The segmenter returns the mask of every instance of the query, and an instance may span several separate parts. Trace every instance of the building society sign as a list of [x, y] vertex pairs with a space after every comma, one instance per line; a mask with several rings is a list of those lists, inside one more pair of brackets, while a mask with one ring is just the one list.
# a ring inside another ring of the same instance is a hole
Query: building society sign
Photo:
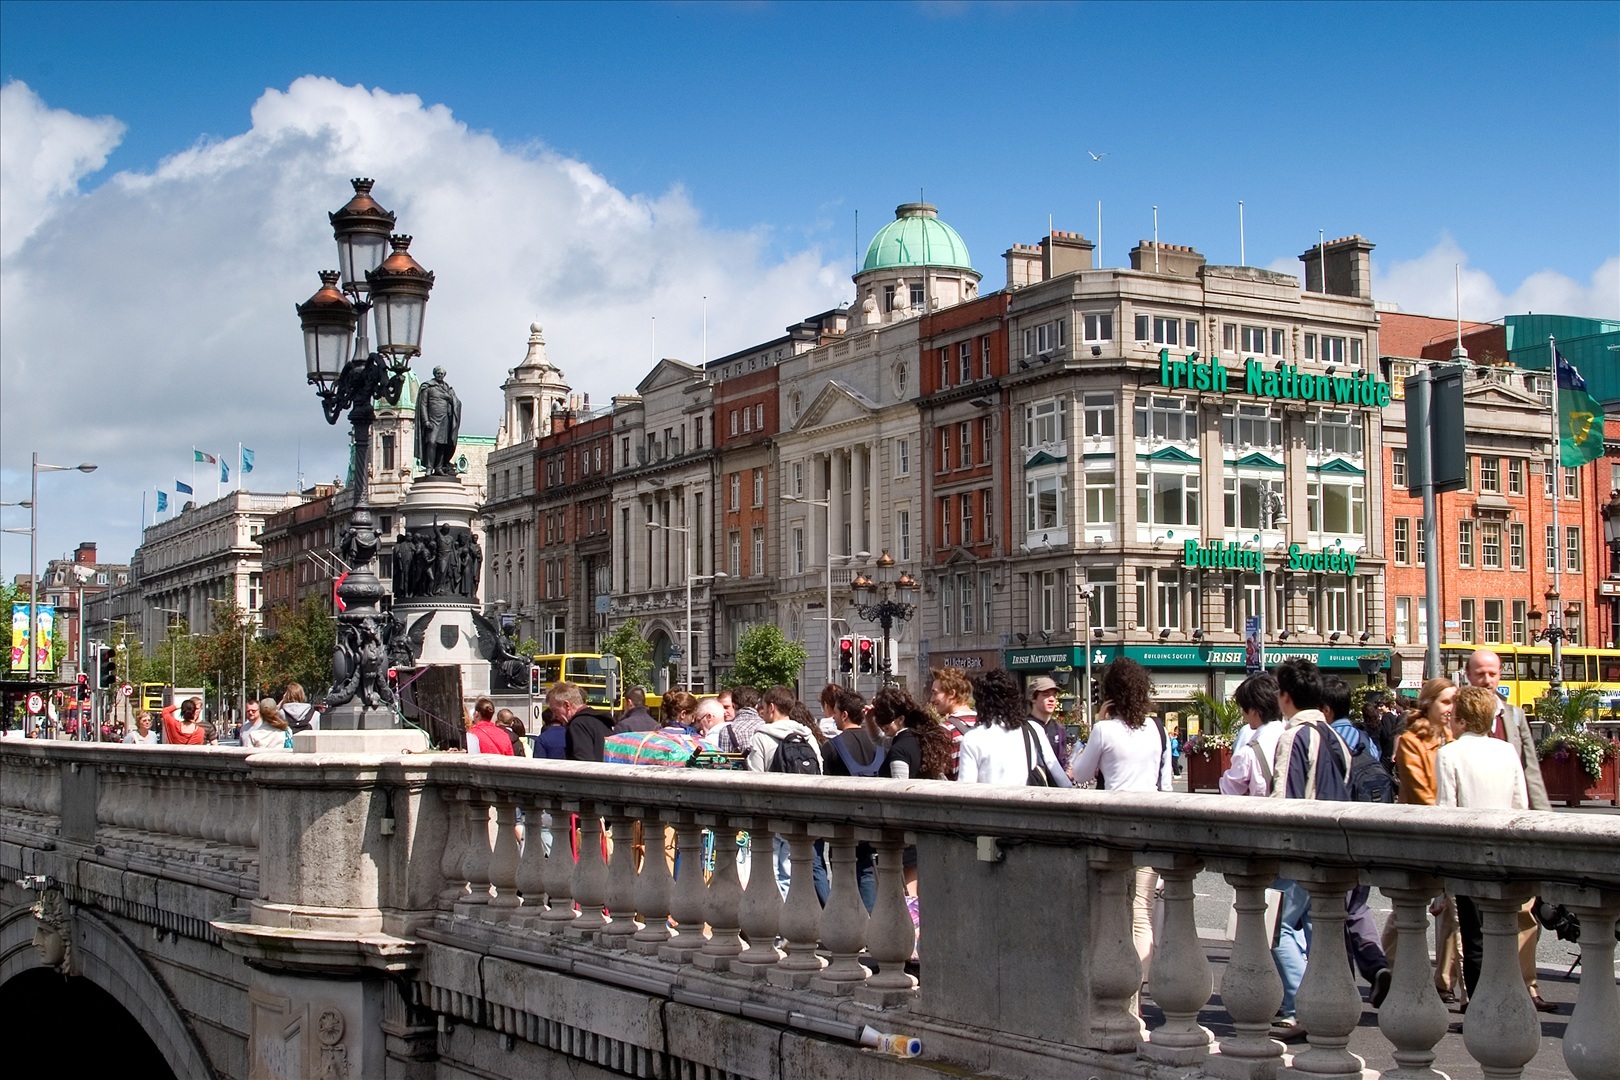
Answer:
[[[1232, 542], [1212, 541], [1202, 544], [1190, 539], [1184, 542], [1183, 567], [1191, 569], [1236, 569], [1259, 573], [1264, 569], [1263, 552]], [[1354, 575], [1359, 556], [1337, 549], [1307, 551], [1298, 543], [1289, 545], [1284, 569], [1291, 572], [1315, 572]]]
[[[1242, 392], [1258, 397], [1281, 400], [1375, 407], [1387, 406], [1392, 400], [1391, 386], [1367, 371], [1355, 371], [1342, 375], [1317, 374], [1300, 371], [1297, 365], [1283, 363], [1277, 368], [1268, 367], [1253, 356], [1245, 360], [1242, 375]], [[1171, 360], [1169, 349], [1161, 349], [1159, 355], [1160, 386], [1171, 389], [1184, 389], [1227, 393], [1238, 380], [1215, 358], [1201, 359], [1195, 351], [1182, 360]]]

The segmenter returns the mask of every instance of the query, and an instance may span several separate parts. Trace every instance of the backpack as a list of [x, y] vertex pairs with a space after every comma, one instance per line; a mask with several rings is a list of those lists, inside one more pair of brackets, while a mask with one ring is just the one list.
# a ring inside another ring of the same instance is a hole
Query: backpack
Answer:
[[1037, 737], [1043, 740], [1046, 738], [1044, 731], [1031, 732], [1031, 722], [1026, 721], [1022, 729], [1026, 762], [1029, 768], [1025, 786], [1052, 786], [1052, 780], [1044, 761], [1044, 756], [1034, 741]]
[[282, 715], [289, 722], [290, 730], [295, 733], [311, 729], [312, 723], [310, 718], [314, 711], [313, 706], [304, 702], [287, 702], [281, 706]]
[[864, 766], [855, 762], [842, 735], [833, 738], [830, 742], [851, 777], [872, 777], [878, 775], [885, 761], [887, 751], [881, 746], [876, 747], [872, 761]]
[[1374, 803], [1396, 803], [1397, 789], [1389, 771], [1380, 760], [1375, 758], [1363, 747], [1355, 752], [1352, 759], [1349, 783], [1352, 801]]
[[821, 763], [818, 755], [806, 736], [796, 733], [785, 736], [780, 742], [765, 771], [801, 775], [820, 775]]

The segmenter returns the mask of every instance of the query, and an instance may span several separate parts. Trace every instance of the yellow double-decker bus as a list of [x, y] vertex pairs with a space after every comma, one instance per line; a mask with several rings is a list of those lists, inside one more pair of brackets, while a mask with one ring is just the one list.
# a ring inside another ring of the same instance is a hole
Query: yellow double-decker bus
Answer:
[[[1486, 645], [1502, 659], [1501, 686], [1508, 689], [1507, 701], [1533, 713], [1533, 705], [1551, 686], [1552, 658], [1550, 645], [1527, 646], [1508, 644]], [[1567, 687], [1595, 686], [1608, 702], [1620, 702], [1620, 650], [1577, 647], [1566, 647], [1561, 650], [1562, 683]], [[1457, 677], [1476, 645], [1446, 644], [1441, 646], [1442, 672], [1449, 677]]]
[[605, 709], [616, 709], [619, 705], [618, 697], [622, 692], [618, 679], [619, 666], [616, 658], [599, 654], [568, 653], [536, 655], [532, 660], [539, 670], [539, 691], [543, 695], [554, 683], [565, 681], [579, 685], [588, 705]]

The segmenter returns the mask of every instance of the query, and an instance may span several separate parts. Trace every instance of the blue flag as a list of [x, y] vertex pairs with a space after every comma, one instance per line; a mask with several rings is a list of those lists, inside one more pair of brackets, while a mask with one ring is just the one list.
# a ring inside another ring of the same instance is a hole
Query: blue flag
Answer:
[[189, 485], [176, 479], [175, 484], [175, 488], [178, 493], [193, 494], [193, 488]]
[[166, 492], [158, 490], [156, 494], [156, 509], [158, 513], [162, 513], [166, 511], [168, 507], [168, 496]]
[[228, 463], [221, 459], [220, 466], [221, 473], [220, 480], [223, 483], [228, 483], [230, 478]]
[[253, 471], [254, 465], [254, 450], [242, 447], [241, 452], [241, 471], [244, 475]]

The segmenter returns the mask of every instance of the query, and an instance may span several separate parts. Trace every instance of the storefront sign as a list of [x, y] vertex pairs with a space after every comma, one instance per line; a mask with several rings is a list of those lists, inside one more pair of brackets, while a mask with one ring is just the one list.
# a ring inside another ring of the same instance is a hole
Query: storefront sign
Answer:
[[1226, 569], [1240, 569], [1260, 573], [1263, 569], [1263, 551], [1256, 549], [1247, 549], [1241, 544], [1215, 540], [1202, 545], [1196, 540], [1190, 539], [1184, 542], [1183, 568]]
[[[1243, 643], [1212, 645], [1189, 644], [1171, 645], [1091, 646], [1089, 659], [1094, 668], [1106, 665], [1122, 655], [1150, 668], [1213, 669], [1245, 670], [1247, 649]], [[1265, 661], [1268, 667], [1293, 658], [1308, 660], [1323, 668], [1356, 670], [1361, 656], [1378, 656], [1382, 665], [1388, 662], [1388, 652], [1380, 649], [1299, 646], [1290, 648], [1284, 644], [1266, 642]], [[1082, 668], [1087, 661], [1085, 646], [1069, 648], [1015, 649], [1006, 651], [1004, 663], [1009, 670], [1029, 670], [1048, 671], [1063, 667]]]
[[[1392, 401], [1390, 385], [1368, 371], [1354, 371], [1340, 376], [1301, 372], [1297, 365], [1285, 363], [1272, 368], [1252, 356], [1245, 360], [1241, 378], [1242, 392], [1261, 398], [1371, 407], [1383, 407]], [[1171, 360], [1169, 349], [1160, 349], [1160, 386], [1170, 389], [1183, 389], [1224, 393], [1234, 388], [1238, 379], [1214, 358], [1201, 359], [1195, 351], [1182, 360]]]
[[1292, 571], [1339, 573], [1354, 576], [1358, 556], [1339, 549], [1327, 549], [1316, 551], [1305, 551], [1300, 544], [1291, 544], [1288, 550], [1288, 559], [1285, 569]]

